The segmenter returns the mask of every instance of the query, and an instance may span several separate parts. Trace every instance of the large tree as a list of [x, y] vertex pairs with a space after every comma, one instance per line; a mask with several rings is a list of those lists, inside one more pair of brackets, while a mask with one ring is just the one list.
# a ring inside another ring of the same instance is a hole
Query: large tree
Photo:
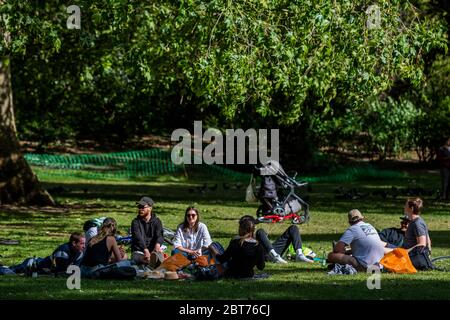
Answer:
[[[47, 122], [57, 128], [60, 120], [81, 118], [84, 127], [95, 128], [98, 119], [131, 119], [140, 119], [131, 112], [141, 105], [139, 115], [160, 113], [154, 105], [162, 105], [171, 120], [175, 111], [184, 115], [192, 105], [203, 115], [217, 110], [233, 124], [251, 114], [253, 118], [268, 119], [275, 125], [303, 125], [311, 130], [309, 136], [313, 140], [323, 122], [340, 115], [365, 110], [365, 100], [389, 89], [396, 81], [404, 80], [416, 86], [423, 78], [423, 56], [432, 49], [445, 47], [445, 29], [440, 20], [425, 16], [407, 0], [380, 0], [373, 6], [373, 1], [285, 0], [183, 0], [179, 1], [79, 0], [72, 3], [60, 0], [46, 1], [0, 0], [0, 29], [11, 34], [11, 42], [0, 45], [0, 57], [10, 56], [12, 61], [23, 63], [11, 67], [20, 87], [14, 89], [23, 103], [18, 110], [25, 114], [31, 107], [43, 116], [54, 111], [58, 122]], [[66, 6], [77, 3], [81, 9], [81, 30], [69, 30], [66, 26], [67, 15]], [[0, 148], [14, 153], [18, 148], [2, 148], [12, 137], [2, 133]], [[45, 94], [38, 94], [44, 87], [39, 83], [45, 83]], [[132, 122], [124, 126], [138, 126]]]
[[[23, 156], [17, 136], [14, 113], [13, 94], [11, 83], [10, 60], [4, 49], [0, 53], [0, 204], [11, 203], [42, 205], [55, 205], [54, 201], [47, 191], [43, 189], [38, 180]], [[4, 13], [0, 13], [0, 19], [2, 22], [0, 26], [0, 48], [7, 48], [11, 43], [10, 33], [6, 26]], [[0, 0], [0, 7], [4, 8], [5, 0]]]
[[40, 205], [54, 205], [55, 203], [51, 196], [42, 188], [37, 178], [24, 158], [17, 138], [14, 114], [9, 61], [6, 57], [0, 57], [0, 204], [9, 203], [22, 203]]

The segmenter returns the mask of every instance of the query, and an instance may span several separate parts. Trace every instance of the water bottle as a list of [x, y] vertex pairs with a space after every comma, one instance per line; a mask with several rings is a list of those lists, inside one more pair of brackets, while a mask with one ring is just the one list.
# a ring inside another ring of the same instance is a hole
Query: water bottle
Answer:
[[321, 263], [324, 268], [327, 264], [326, 257], [326, 253], [327, 252], [323, 251], [323, 254]]

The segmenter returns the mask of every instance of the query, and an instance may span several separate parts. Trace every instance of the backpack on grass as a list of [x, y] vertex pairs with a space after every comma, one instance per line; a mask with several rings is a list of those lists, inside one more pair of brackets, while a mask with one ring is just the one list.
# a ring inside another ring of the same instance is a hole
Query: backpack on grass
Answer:
[[435, 267], [431, 261], [430, 256], [430, 252], [427, 246], [418, 246], [409, 251], [409, 256], [411, 260], [412, 263], [417, 270], [431, 270], [435, 269]]
[[93, 227], [97, 227], [97, 228], [101, 226], [103, 222], [106, 218], [107, 217], [99, 217], [101, 218], [96, 218], [85, 221], [85, 222], [83, 225], [83, 231], [85, 232], [91, 228]]

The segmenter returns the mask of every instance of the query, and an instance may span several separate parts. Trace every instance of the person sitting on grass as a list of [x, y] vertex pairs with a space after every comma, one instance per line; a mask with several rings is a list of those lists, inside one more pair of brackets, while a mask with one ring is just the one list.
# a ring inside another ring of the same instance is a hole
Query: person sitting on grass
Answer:
[[36, 264], [38, 274], [61, 273], [65, 273], [69, 265], [75, 265], [79, 266], [83, 257], [83, 253], [85, 248], [85, 238], [81, 232], [74, 232], [70, 235], [69, 242], [58, 246], [51, 255], [44, 258], [36, 258], [35, 262], [33, 258], [28, 258], [20, 264], [12, 266], [8, 268], [17, 274], [26, 273], [31, 267], [34, 261]]
[[138, 215], [132, 222], [131, 227], [132, 243], [131, 241], [132, 258], [135, 263], [150, 265], [150, 267], [155, 268], [164, 260], [163, 250], [162, 250], [161, 246], [164, 242], [162, 222], [153, 212], [154, 201], [149, 197], [142, 197], [139, 202], [136, 203], [138, 208]]
[[406, 216], [402, 217], [400, 217], [401, 221], [400, 224], [400, 228], [394, 228], [396, 227], [388, 228], [384, 229], [379, 232], [380, 239], [384, 242], [386, 242], [388, 248], [393, 248], [402, 247], [404, 241], [405, 233], [408, 227], [409, 223], [409, 218]]
[[255, 228], [255, 219], [250, 216], [244, 216], [239, 221], [239, 236], [232, 239], [227, 248], [223, 254], [218, 253], [215, 247], [211, 246], [210, 248], [212, 253], [221, 264], [226, 266], [224, 276], [234, 278], [252, 278], [254, 275], [254, 267], [256, 266], [259, 270], [263, 270], [265, 267], [265, 252], [263, 246], [254, 238]]
[[427, 225], [420, 215], [421, 215], [421, 209], [423, 206], [423, 201], [419, 197], [414, 199], [408, 199], [405, 204], [404, 210], [410, 222], [405, 233], [405, 238], [402, 247], [409, 250], [409, 255], [415, 268], [419, 270], [424, 270], [433, 269], [434, 267], [429, 257], [431, 253], [431, 241]]
[[107, 217], [99, 217], [101, 218], [91, 219], [86, 221], [83, 226], [83, 230], [85, 233], [86, 243], [89, 243], [90, 239], [97, 235], [100, 228], [106, 218]]
[[283, 253], [287, 250], [291, 242], [296, 252], [296, 256], [295, 261], [302, 262], [312, 263], [313, 261], [305, 256], [302, 249], [302, 243], [300, 234], [299, 230], [297, 226], [292, 225], [287, 228], [283, 234], [272, 243], [269, 241], [267, 232], [263, 229], [258, 229], [256, 232], [256, 239], [261, 243], [265, 250], [266, 254], [266, 260], [271, 261], [277, 263], [287, 263], [287, 261], [282, 258]]
[[211, 237], [207, 227], [204, 223], [200, 222], [200, 216], [198, 210], [194, 207], [188, 207], [185, 212], [184, 221], [177, 228], [173, 245], [172, 255], [177, 253], [181, 253], [190, 260], [194, 260], [203, 254], [206, 255], [209, 247], [212, 243]]
[[[370, 265], [377, 265], [385, 253], [385, 249], [386, 243], [381, 240], [375, 228], [370, 224], [363, 221], [364, 217], [359, 210], [353, 209], [348, 214], [348, 221], [350, 225], [341, 237], [339, 241], [334, 245], [333, 251], [328, 254], [327, 262], [336, 263], [342, 265], [350, 265], [358, 271], [365, 271]], [[346, 246], [350, 246], [351, 250], [351, 255], [346, 253]]]
[[[97, 235], [102, 225], [106, 218], [107, 217], [100, 217], [98, 218], [90, 219], [85, 222], [83, 226], [83, 230], [85, 231], [86, 244], [88, 244], [90, 240], [91, 239], [96, 235]], [[131, 243], [131, 234], [127, 234], [126, 236], [116, 235], [116, 241], [120, 244], [127, 244]], [[118, 247], [122, 250], [124, 250], [122, 246]]]
[[81, 264], [83, 274], [87, 275], [95, 267], [104, 266], [127, 259], [127, 255], [124, 251], [119, 249], [115, 237], [117, 226], [115, 219], [111, 218], [106, 218], [103, 223], [99, 233], [89, 241], [84, 257]]

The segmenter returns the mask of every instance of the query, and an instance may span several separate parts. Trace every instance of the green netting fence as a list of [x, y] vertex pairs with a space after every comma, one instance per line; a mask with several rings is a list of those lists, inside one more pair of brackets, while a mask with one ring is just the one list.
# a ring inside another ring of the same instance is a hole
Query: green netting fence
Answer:
[[[177, 165], [172, 162], [170, 150], [153, 148], [147, 150], [94, 154], [68, 154], [64, 155], [50, 154], [25, 154], [25, 158], [39, 176], [47, 176], [78, 177], [90, 179], [125, 179], [163, 175], [184, 174], [188, 172], [193, 172], [211, 177], [219, 177], [234, 180], [249, 180], [250, 174], [235, 171], [219, 165], [196, 164], [190, 165]], [[361, 180], [402, 178], [407, 175], [402, 172], [390, 170], [383, 170], [367, 165], [368, 166], [350, 167], [344, 168], [334, 173], [321, 176], [303, 176], [299, 174], [297, 181], [320, 182], [344, 182]]]
[[62, 155], [54, 154], [25, 154], [25, 158], [39, 176], [57, 176], [78, 177], [90, 179], [124, 179], [143, 177], [148, 177], [161, 175], [182, 174], [187, 172], [188, 167], [196, 168], [204, 173], [234, 179], [248, 178], [248, 174], [237, 172], [221, 166], [204, 164], [198, 165], [177, 165], [172, 162], [170, 150], [155, 148], [146, 150], [132, 151], [111, 153], [93, 154], [66, 154]]
[[51, 175], [74, 176], [89, 178], [129, 178], [151, 176], [181, 172], [184, 170], [183, 166], [177, 166], [171, 160], [171, 156], [170, 152], [162, 149], [155, 148], [146, 150], [122, 152], [98, 154], [72, 154], [68, 155], [46, 154], [26, 154], [25, 158], [30, 164], [38, 168], [37, 172], [42, 171], [41, 169], [45, 169], [45, 175]]

